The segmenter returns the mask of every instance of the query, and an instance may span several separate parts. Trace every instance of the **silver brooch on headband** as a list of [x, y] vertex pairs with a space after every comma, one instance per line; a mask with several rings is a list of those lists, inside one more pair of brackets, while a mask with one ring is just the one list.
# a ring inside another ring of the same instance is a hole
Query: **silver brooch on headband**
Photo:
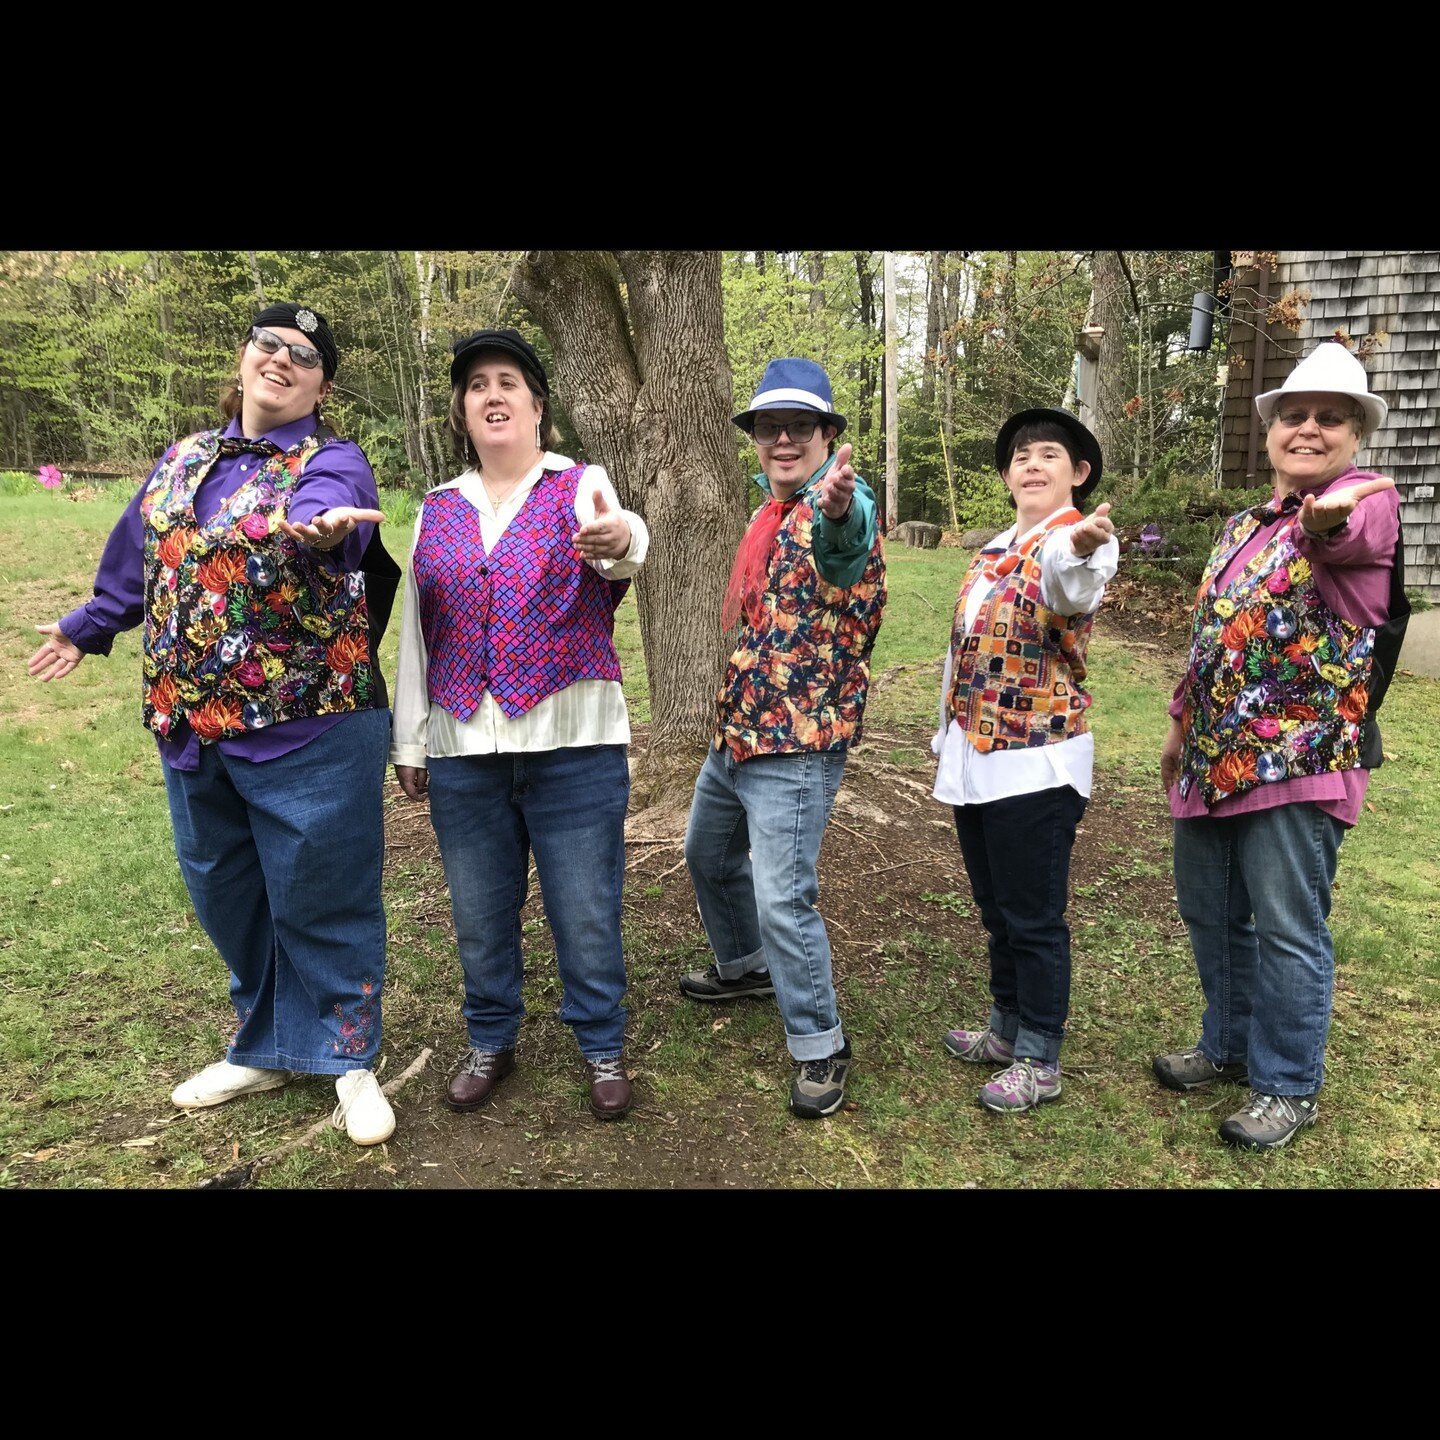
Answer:
[[306, 309], [301, 309], [296, 312], [295, 322], [298, 328], [308, 334], [314, 333], [318, 328], [318, 320], [314, 313]]

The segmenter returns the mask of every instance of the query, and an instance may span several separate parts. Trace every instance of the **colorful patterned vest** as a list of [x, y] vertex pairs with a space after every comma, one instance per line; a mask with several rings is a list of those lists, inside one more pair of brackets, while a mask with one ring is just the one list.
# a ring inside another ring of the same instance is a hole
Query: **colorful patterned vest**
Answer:
[[743, 615], [739, 638], [718, 693], [716, 749], [725, 744], [740, 761], [758, 754], [840, 750], [859, 743], [869, 678], [869, 662], [886, 598], [885, 561], [878, 533], [859, 581], [847, 588], [834, 587], [821, 577], [812, 560], [812, 509], [808, 500], [800, 499], [791, 507], [775, 539], [760, 623], [752, 626]]
[[463, 722], [473, 717], [487, 688], [508, 718], [524, 715], [542, 700], [580, 680], [620, 681], [621, 671], [613, 643], [613, 617], [630, 581], [609, 582], [580, 558], [571, 541], [578, 524], [574, 504], [584, 466], [544, 472], [488, 556], [484, 548], [477, 509], [454, 487], [428, 494], [412, 561], [428, 655], [427, 688], [430, 699]]
[[[1088, 732], [1084, 712], [1093, 701], [1082, 685], [1087, 673], [1086, 653], [1094, 615], [1064, 616], [1045, 607], [1041, 597], [1041, 551], [1052, 529], [1081, 521], [1080, 511], [1069, 509], [1050, 518], [1038, 531], [1010, 546], [1002, 556], [976, 555], [962, 584], [952, 623], [952, 682], [946, 705], [969, 741], [981, 751], [1036, 747], [1064, 741]], [[973, 633], [964, 628], [968, 595], [982, 575], [996, 577], [996, 584], [979, 606]]]
[[1207, 806], [1265, 783], [1358, 767], [1361, 729], [1366, 715], [1374, 631], [1339, 618], [1322, 600], [1308, 560], [1298, 554], [1293, 541], [1294, 524], [1282, 527], [1220, 594], [1210, 594], [1217, 576], [1261, 523], [1254, 510], [1231, 517], [1211, 555], [1194, 602], [1190, 663], [1184, 683], [1180, 790], [1183, 798], [1197, 784]]
[[285, 514], [304, 467], [325, 442], [313, 434], [286, 451], [265, 458], [204, 526], [195, 523], [194, 493], [218, 456], [220, 431], [194, 434], [170, 449], [143, 497], [145, 585], [143, 716], [145, 725], [164, 737], [184, 718], [204, 744], [225, 740], [286, 721], [377, 707], [376, 676], [372, 670], [364, 574], [337, 572], [274, 528]]

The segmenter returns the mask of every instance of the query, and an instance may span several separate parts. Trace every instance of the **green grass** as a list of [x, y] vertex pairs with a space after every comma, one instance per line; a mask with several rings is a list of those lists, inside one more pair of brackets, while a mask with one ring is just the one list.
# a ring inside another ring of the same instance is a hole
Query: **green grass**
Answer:
[[[1147, 1076], [1151, 1053], [1192, 1041], [1202, 1006], [1182, 925], [1164, 903], [1136, 914], [1129, 896], [1169, 884], [1170, 834], [1157, 800], [1156, 761], [1176, 657], [1099, 637], [1090, 650], [1098, 765], [1091, 812], [1104, 864], [1078, 881], [1071, 912], [1076, 960], [1065, 1101], [1025, 1117], [990, 1117], [973, 1104], [978, 1075], [943, 1053], [943, 1030], [984, 1015], [984, 943], [960, 864], [904, 901], [876, 899], [887, 918], [870, 933], [875, 963], [836, 966], [843, 1016], [859, 1043], [852, 1112], [808, 1127], [786, 1117], [784, 1044], [770, 1006], [695, 1007], [674, 996], [674, 975], [708, 958], [697, 920], [652, 925], [657, 899], [689, 892], [683, 872], [657, 878], [679, 855], [626, 877], [632, 1055], [650, 1108], [562, 1157], [564, 1174], [627, 1181], [583, 1146], [700, 1142], [741, 1157], [754, 1184], [835, 1186], [1284, 1187], [1434, 1185], [1439, 927], [1432, 912], [1440, 874], [1431, 840], [1440, 825], [1440, 684], [1400, 676], [1384, 708], [1387, 763], [1372, 779], [1369, 811], [1343, 844], [1333, 924], [1339, 961], [1327, 1087], [1319, 1126], [1279, 1155], [1240, 1156], [1214, 1143], [1214, 1125], [1235, 1092], [1181, 1097], [1159, 1090]], [[132, 631], [65, 681], [41, 687], [24, 673], [37, 622], [51, 620], [83, 599], [123, 494], [81, 502], [46, 493], [0, 497], [0, 1186], [185, 1186], [274, 1148], [313, 1123], [331, 1101], [325, 1084], [311, 1080], [202, 1116], [175, 1117], [167, 1091], [220, 1052], [232, 1020], [219, 963], [192, 913], [177, 871], [155, 746], [138, 722], [139, 637]], [[867, 756], [926, 782], [941, 660], [965, 554], [896, 549], [890, 556], [890, 600], [876, 652]], [[386, 1062], [392, 1075], [424, 1045], [458, 1044], [456, 967], [439, 865], [420, 854], [399, 857], [385, 887], [394, 962], [386, 986]], [[554, 1009], [560, 994], [553, 963], [528, 966], [527, 1072], [534, 1098], [509, 1113], [543, 1147], [547, 1113], [573, 1113], [584, 1100]], [[260, 1176], [260, 1185], [310, 1188], [386, 1181], [385, 1159], [329, 1134]], [[619, 637], [634, 714], [644, 718], [644, 676], [633, 596], [620, 611]], [[543, 920], [526, 920], [525, 946], [538, 960], [550, 947]], [[381, 661], [393, 675], [397, 626], [392, 627]], [[409, 547], [403, 524], [389, 533], [397, 558]]]

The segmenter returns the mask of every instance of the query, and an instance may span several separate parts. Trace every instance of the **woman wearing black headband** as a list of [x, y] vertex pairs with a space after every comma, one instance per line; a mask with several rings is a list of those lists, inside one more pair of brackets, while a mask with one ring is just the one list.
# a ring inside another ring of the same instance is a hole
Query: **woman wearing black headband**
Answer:
[[457, 1112], [477, 1111], [513, 1068], [524, 1010], [521, 912], [533, 853], [564, 992], [560, 1018], [571, 1027], [587, 1065], [592, 1113], [601, 1121], [622, 1118], [633, 1100], [623, 1058], [627, 978], [620, 930], [630, 729], [613, 640], [613, 613], [645, 556], [649, 536], [639, 516], [623, 510], [604, 470], [557, 455], [546, 372], [534, 348], [514, 329], [486, 329], [460, 340], [454, 348], [450, 426], [465, 471], [427, 494], [417, 521], [401, 634], [391, 758], [401, 787], [414, 800], [427, 794], [445, 868], [465, 984], [466, 1056], [447, 1087], [446, 1102]]
[[50, 626], [28, 669], [43, 681], [67, 676], [87, 654], [108, 654], [117, 634], [143, 623], [143, 722], [156, 733], [182, 870], [197, 916], [229, 968], [237, 1025], [225, 1057], [174, 1089], [172, 1100], [182, 1109], [200, 1109], [287, 1084], [295, 1072], [334, 1075], [339, 1102], [333, 1118], [358, 1144], [375, 1144], [393, 1133], [394, 1116], [370, 1069], [379, 1051], [386, 936], [379, 889], [382, 846], [381, 786], [390, 719], [376, 655], [397, 573], [378, 542], [366, 556], [381, 516], [371, 467], [359, 447], [334, 435], [320, 415], [339, 362], [335, 340], [323, 316], [295, 304], [276, 304], [255, 315], [221, 404], [225, 427], [187, 436], [164, 453], [105, 544], [92, 599]]

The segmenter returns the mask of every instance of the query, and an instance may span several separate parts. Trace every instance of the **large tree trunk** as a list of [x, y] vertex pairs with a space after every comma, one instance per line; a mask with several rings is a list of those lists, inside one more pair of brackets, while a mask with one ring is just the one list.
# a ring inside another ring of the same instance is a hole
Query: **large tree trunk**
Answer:
[[1099, 347], [1096, 405], [1096, 435], [1107, 464], [1121, 469], [1123, 406], [1133, 392], [1132, 376], [1126, 360], [1125, 331], [1125, 297], [1127, 286], [1117, 252], [1095, 251], [1092, 260], [1092, 270], [1096, 322], [1105, 329]]
[[635, 586], [652, 703], [650, 747], [636, 771], [636, 805], [687, 802], [696, 769], [714, 731], [714, 694], [734, 640], [719, 629], [720, 606], [734, 551], [744, 526], [746, 486], [729, 417], [732, 411], [731, 377], [724, 344], [719, 252], [667, 251], [584, 252], [528, 251], [514, 271], [514, 291], [544, 330], [555, 356], [555, 385], [589, 455], [608, 468], [624, 505], [642, 515], [651, 531], [651, 552]]

